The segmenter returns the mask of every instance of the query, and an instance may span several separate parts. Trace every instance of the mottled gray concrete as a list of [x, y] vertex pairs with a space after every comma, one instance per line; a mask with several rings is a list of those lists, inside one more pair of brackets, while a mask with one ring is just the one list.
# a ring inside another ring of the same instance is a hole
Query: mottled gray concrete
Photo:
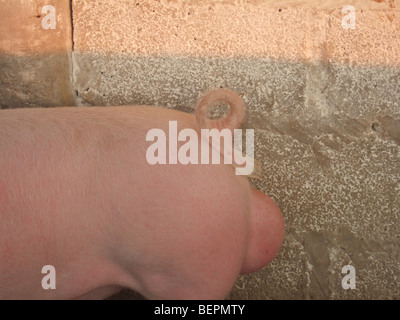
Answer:
[[[70, 4], [69, 0], [48, 1], [44, 0], [24, 0], [20, 1], [8, 0], [0, 0], [0, 108], [35, 107], [43, 107], [75, 105], [75, 95], [71, 85], [71, 76], [72, 66], [71, 62], [72, 36]], [[55, 29], [44, 29], [41, 22], [48, 15], [41, 12], [45, 5], [54, 5], [56, 20]]]
[[76, 104], [71, 82], [71, 71], [70, 54], [51, 54], [22, 56], [0, 55], [0, 68], [1, 72], [0, 81], [0, 108], [40, 107], [69, 106]]

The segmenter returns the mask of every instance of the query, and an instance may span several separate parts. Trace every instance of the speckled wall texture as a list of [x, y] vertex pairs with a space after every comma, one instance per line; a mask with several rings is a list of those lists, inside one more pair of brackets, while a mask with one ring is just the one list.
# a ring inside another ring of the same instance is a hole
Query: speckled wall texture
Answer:
[[[264, 167], [262, 179], [251, 181], [255, 186], [272, 197], [282, 210], [286, 225], [286, 237], [282, 250], [272, 263], [259, 272], [240, 277], [230, 295], [229, 299], [400, 299], [400, 4], [399, 0], [360, 1], [220, 0], [207, 1], [187, 0], [79, 0], [67, 1], [45, 1], [57, 8], [58, 27], [52, 33], [30, 29], [35, 24], [44, 1], [23, 0], [19, 4], [23, 9], [14, 14], [26, 29], [24, 33], [5, 38], [5, 30], [0, 28], [0, 106], [4, 108], [67, 105], [101, 105], [148, 104], [192, 112], [199, 97], [207, 90], [218, 87], [231, 88], [243, 96], [247, 107], [247, 119], [243, 127], [255, 129], [256, 158]], [[342, 286], [342, 268], [350, 264], [356, 269], [356, 289], [345, 290]], [[15, 11], [15, 2], [0, 0], [3, 13]], [[349, 18], [350, 11], [341, 11], [346, 4], [354, 7], [354, 21]], [[125, 292], [113, 298], [136, 298], [132, 292]], [[2, 25], [9, 14], [0, 14]], [[33, 44], [25, 40], [33, 37], [37, 40]], [[9, 29], [13, 22], [8, 18]]]

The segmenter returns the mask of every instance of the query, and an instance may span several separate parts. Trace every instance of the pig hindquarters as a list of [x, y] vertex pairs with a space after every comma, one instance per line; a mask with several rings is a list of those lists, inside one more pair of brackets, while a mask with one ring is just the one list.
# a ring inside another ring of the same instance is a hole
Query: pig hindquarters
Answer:
[[[146, 133], [155, 127], [168, 132], [169, 120], [177, 120], [178, 130], [197, 127], [195, 115], [148, 106], [122, 106], [124, 107], [52, 108], [0, 110], [0, 299], [41, 299], [104, 298], [125, 287], [135, 290], [150, 299], [222, 299], [229, 293], [240, 272], [252, 272], [266, 265], [277, 253], [283, 240], [283, 221], [279, 210], [270, 198], [251, 187], [246, 177], [236, 176], [231, 165], [218, 164], [200, 165], [150, 165], [144, 156], [150, 143], [146, 141]], [[43, 290], [41, 283], [44, 276], [41, 272], [44, 265], [53, 265], [56, 271], [56, 289]]]

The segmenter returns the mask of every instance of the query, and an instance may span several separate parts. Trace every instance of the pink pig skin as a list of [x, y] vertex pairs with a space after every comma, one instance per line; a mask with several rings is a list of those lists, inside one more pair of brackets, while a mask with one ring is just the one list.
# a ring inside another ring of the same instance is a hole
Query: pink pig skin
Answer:
[[[270, 262], [280, 249], [284, 235], [284, 225], [280, 210], [269, 197], [251, 187], [246, 177], [236, 175], [232, 165], [148, 165], [145, 155], [151, 142], [146, 142], [146, 134], [150, 129], [159, 128], [168, 134], [168, 120], [178, 120], [178, 130], [197, 127], [194, 115], [160, 108], [141, 106], [128, 107], [48, 108], [0, 110], [0, 299], [102, 299], [125, 287], [133, 289], [150, 299], [224, 299], [232, 288], [239, 274], [258, 270]], [[41, 285], [42, 277], [41, 270], [44, 265], [53, 265], [56, 270], [56, 290], [44, 290]]]

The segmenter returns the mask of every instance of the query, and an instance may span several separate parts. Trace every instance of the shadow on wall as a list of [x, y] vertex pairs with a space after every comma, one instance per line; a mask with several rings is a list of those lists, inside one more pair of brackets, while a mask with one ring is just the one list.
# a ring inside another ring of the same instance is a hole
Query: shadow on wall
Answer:
[[[72, 53], [73, 69], [64, 55], [33, 57], [0, 56], [0, 104], [3, 108], [69, 105], [101, 105], [150, 104], [192, 113], [197, 101], [204, 92], [216, 87], [226, 87], [236, 91], [243, 97], [247, 106], [247, 119], [243, 127], [255, 129], [255, 155], [264, 168], [262, 179], [251, 182], [260, 190], [271, 196], [281, 209], [285, 219], [287, 237], [280, 254], [269, 266], [254, 274], [240, 277], [229, 298], [234, 299], [285, 299], [308, 298], [369, 299], [399, 298], [400, 284], [396, 281], [400, 251], [400, 225], [396, 222], [400, 217], [400, 113], [400, 68], [385, 66], [350, 66], [324, 63], [305, 63], [256, 58], [181, 57], [177, 56], [143, 57], [124, 55], [86, 54]], [[340, 270], [346, 264], [354, 264], [357, 269], [357, 290], [344, 290], [340, 285]], [[130, 291], [124, 291], [111, 299], [142, 299]]]
[[70, 75], [71, 66], [70, 61], [70, 54], [66, 53], [62, 54], [36, 55], [13, 56], [13, 55], [0, 54], [0, 68], [1, 72], [0, 81], [0, 108], [40, 107], [68, 106], [72, 106], [76, 104], [73, 93]]

